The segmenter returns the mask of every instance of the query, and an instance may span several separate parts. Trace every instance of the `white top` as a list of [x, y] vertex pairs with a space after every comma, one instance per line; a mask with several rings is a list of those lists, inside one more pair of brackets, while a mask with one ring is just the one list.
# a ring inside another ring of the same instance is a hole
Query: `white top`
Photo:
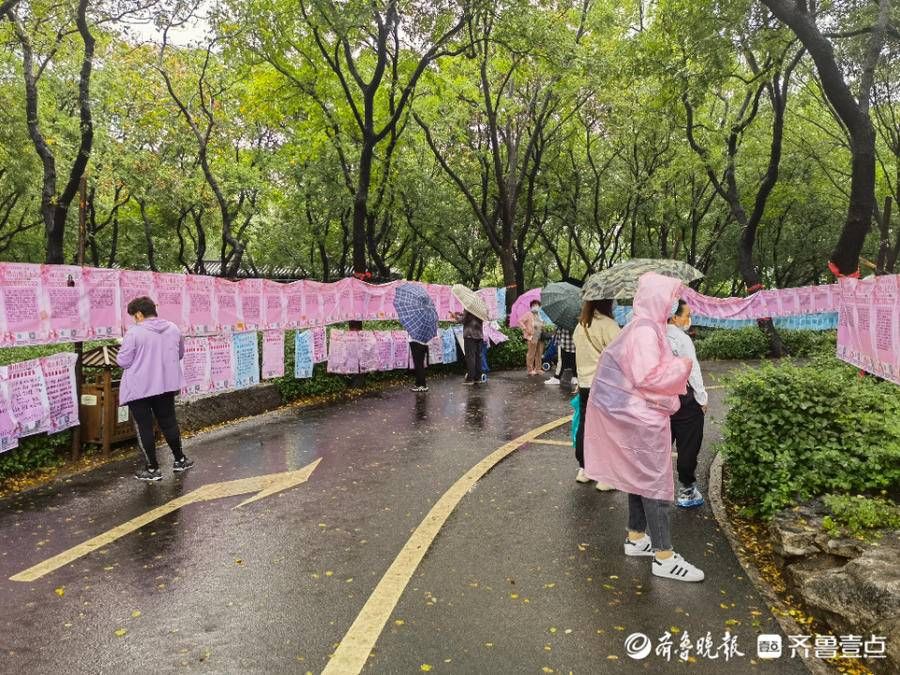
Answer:
[[667, 326], [667, 338], [673, 353], [677, 357], [689, 357], [693, 363], [688, 383], [693, 390], [697, 403], [702, 406], [707, 405], [708, 397], [704, 384], [694, 345], [688, 334], [670, 322]]

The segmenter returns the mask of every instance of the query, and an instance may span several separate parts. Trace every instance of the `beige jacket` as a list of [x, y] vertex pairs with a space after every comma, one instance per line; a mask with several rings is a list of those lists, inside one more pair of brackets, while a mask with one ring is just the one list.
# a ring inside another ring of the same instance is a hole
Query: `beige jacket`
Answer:
[[573, 339], [576, 349], [576, 364], [579, 387], [589, 388], [593, 381], [601, 353], [617, 336], [621, 330], [616, 321], [600, 313], [595, 313], [592, 323], [587, 330], [580, 322], [573, 334]]

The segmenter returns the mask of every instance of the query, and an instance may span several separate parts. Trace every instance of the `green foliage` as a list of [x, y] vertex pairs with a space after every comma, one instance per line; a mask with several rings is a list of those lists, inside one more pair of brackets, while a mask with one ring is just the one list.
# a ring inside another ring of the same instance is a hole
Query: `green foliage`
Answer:
[[71, 432], [68, 431], [53, 435], [40, 435], [23, 438], [19, 440], [19, 447], [0, 455], [0, 479], [4, 479], [17, 474], [32, 470], [49, 468], [60, 465], [63, 461], [59, 452], [69, 447], [71, 443]]
[[865, 537], [869, 531], [884, 529], [890, 530], [900, 528], [900, 505], [893, 501], [883, 497], [871, 497], [863, 495], [825, 495], [824, 502], [831, 514], [823, 519], [823, 524], [826, 530], [833, 533], [837, 533], [843, 531], [854, 536]]
[[769, 517], [781, 508], [828, 493], [855, 493], [900, 487], [900, 387], [868, 377], [860, 378], [854, 369], [830, 357], [820, 357], [808, 365], [799, 366], [789, 362], [741, 371], [730, 380], [727, 400], [730, 408], [725, 420], [723, 441], [720, 447], [726, 459], [729, 472], [728, 492], [752, 515]]
[[[702, 337], [696, 340], [697, 357], [702, 360], [745, 360], [766, 358], [769, 354], [769, 341], [765, 334], [755, 326], [736, 330], [719, 329], [708, 333], [701, 333]], [[835, 331], [815, 331], [781, 330], [780, 335], [790, 354], [799, 357], [808, 357], [835, 353], [836, 335]]]

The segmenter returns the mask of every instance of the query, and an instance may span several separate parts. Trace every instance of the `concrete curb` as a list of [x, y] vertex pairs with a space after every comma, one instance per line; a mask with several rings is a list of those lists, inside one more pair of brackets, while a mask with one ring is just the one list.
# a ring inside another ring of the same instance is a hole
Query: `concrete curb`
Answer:
[[[778, 622], [785, 635], [806, 635], [806, 631], [787, 613], [788, 609], [767, 583], [742, 546], [737, 535], [729, 522], [722, 494], [723, 480], [723, 461], [721, 453], [716, 453], [710, 467], [708, 481], [708, 494], [713, 513], [734, 554], [748, 578], [765, 601], [770, 611]], [[804, 664], [813, 675], [833, 675], [836, 671], [821, 660], [808, 655], [803, 660]]]

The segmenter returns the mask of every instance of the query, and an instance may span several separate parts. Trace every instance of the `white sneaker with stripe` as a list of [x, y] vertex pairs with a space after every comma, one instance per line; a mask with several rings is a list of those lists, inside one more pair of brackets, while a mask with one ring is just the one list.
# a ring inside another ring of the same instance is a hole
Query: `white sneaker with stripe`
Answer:
[[672, 556], [664, 560], [660, 560], [654, 557], [652, 565], [652, 571], [655, 576], [687, 582], [699, 582], [704, 580], [705, 576], [702, 570], [684, 560], [681, 555], [674, 553]]
[[624, 545], [624, 552], [626, 556], [635, 557], [646, 557], [653, 556], [654, 554], [650, 537], [646, 535], [642, 538], [633, 542], [630, 538], [626, 538]]

